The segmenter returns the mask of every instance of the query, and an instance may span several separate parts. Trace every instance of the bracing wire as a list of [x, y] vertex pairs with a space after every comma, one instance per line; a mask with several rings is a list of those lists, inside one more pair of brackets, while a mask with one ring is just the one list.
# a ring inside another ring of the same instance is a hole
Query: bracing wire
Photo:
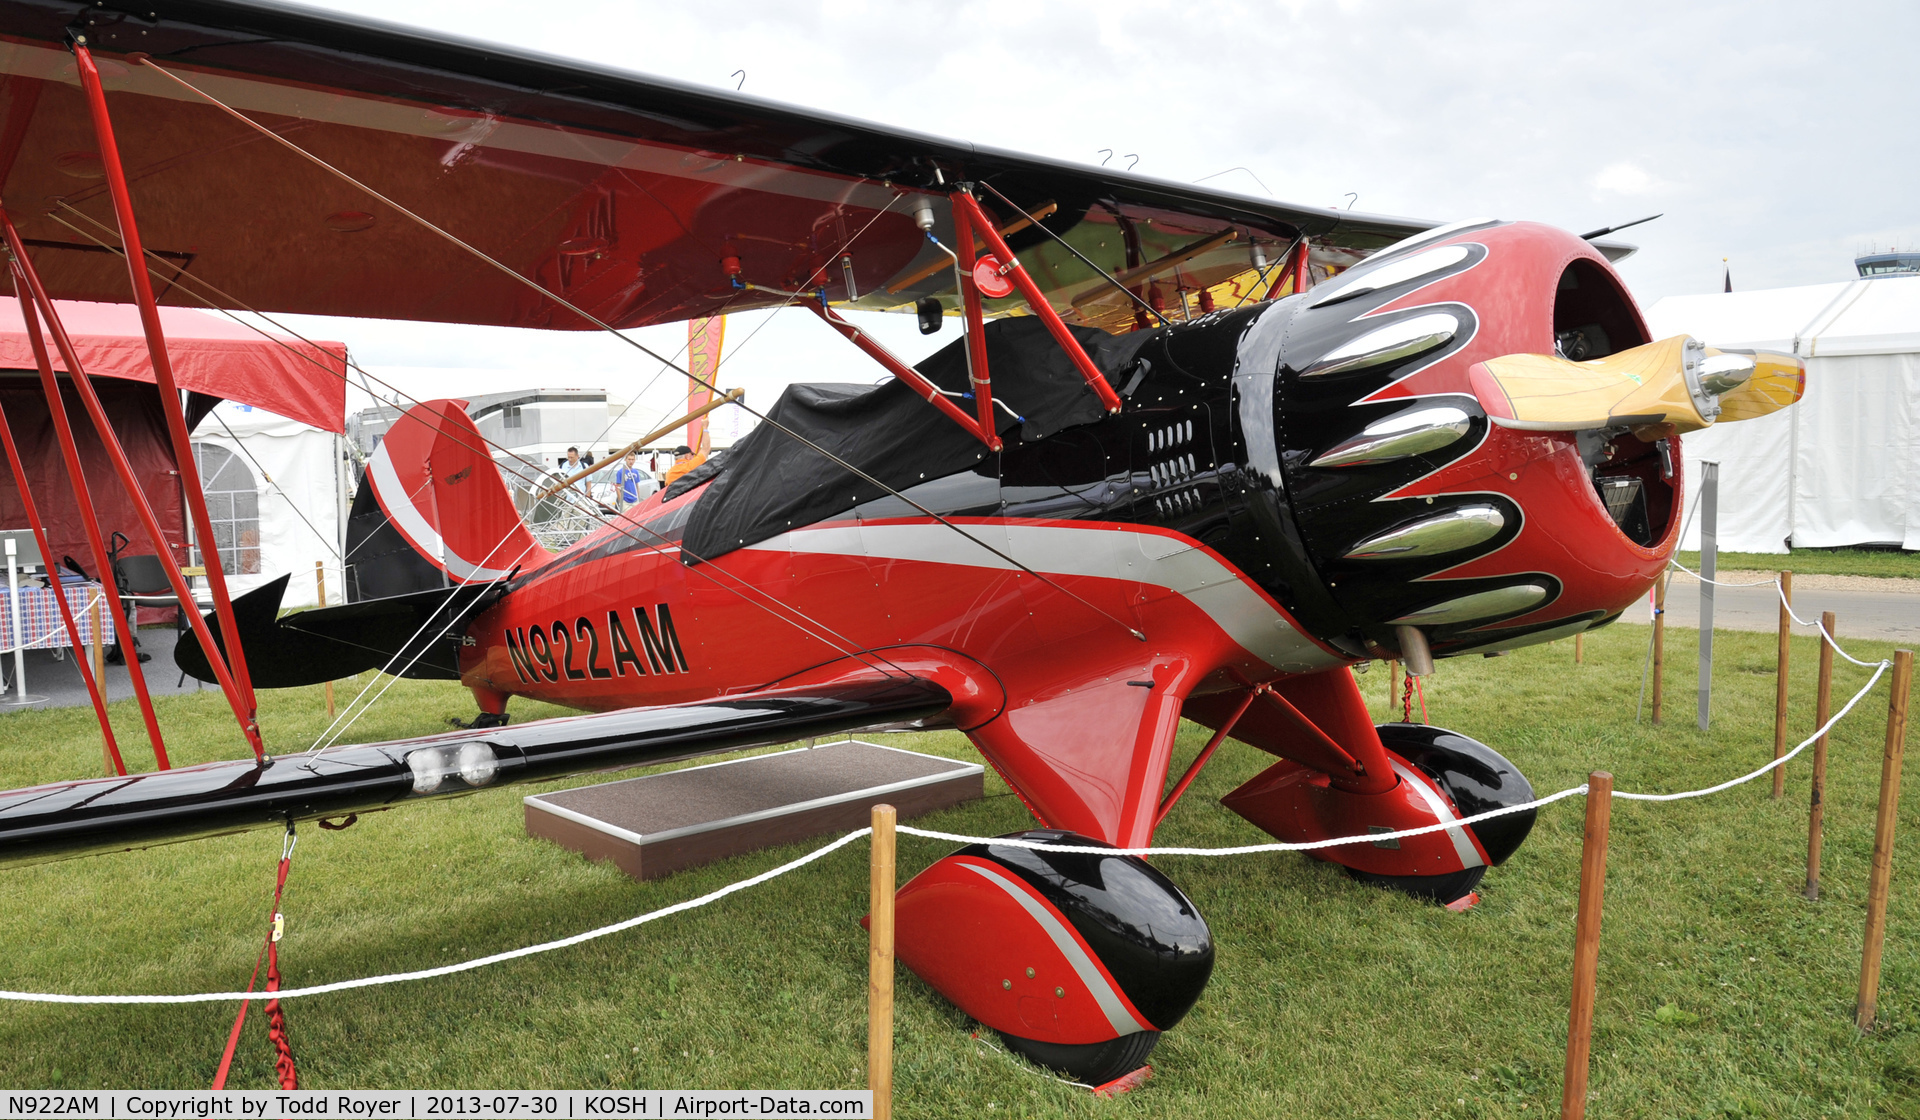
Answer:
[[[309, 749], [308, 753], [333, 745], [392, 688], [404, 674], [412, 669], [434, 644], [444, 639], [462, 617], [462, 612], [448, 611], [446, 621], [431, 639], [422, 642], [418, 640], [435, 619], [432, 614], [418, 627], [407, 643], [394, 653], [382, 670], [389, 678], [386, 684], [348, 720], [347, 715], [379, 678], [378, 674], [352, 699]], [[475, 596], [481, 597], [514, 574], [511, 570], [493, 578]], [[392, 666], [409, 647], [415, 644], [419, 647], [407, 664], [395, 672]], [[509, 532], [477, 565], [483, 568], [496, 552], [512, 538]]]
[[[843, 655], [860, 659], [879, 656], [865, 646], [823, 622], [736, 577], [716, 563], [678, 545], [678, 549], [697, 560], [695, 571], [708, 581], [788, 625], [820, 640]], [[628, 524], [605, 517], [582, 496], [569, 490], [560, 497], [572, 503], [575, 510], [600, 523], [603, 528], [612, 528], [640, 547], [664, 556], [668, 542], [664, 536], [643, 523], [633, 522], [633, 526], [659, 539], [663, 544], [653, 544], [636, 536]], [[212, 310], [217, 311], [334, 376], [347, 378], [325, 363], [218, 304], [204, 295], [183, 284], [176, 284], [179, 288]], [[318, 349], [318, 344], [265, 314], [254, 309], [200, 278], [183, 273], [179, 279], [192, 281], [231, 301], [296, 339]], [[349, 369], [393, 392], [397, 399], [405, 399], [416, 405], [422, 403], [403, 390], [367, 371], [348, 357], [345, 362]], [[107, 249], [124, 256], [124, 250], [64, 220], [57, 214], [49, 214], [53, 219]], [[540, 470], [538, 466], [482, 435], [481, 442], [532, 470]], [[476, 454], [487, 455], [486, 451], [468, 444], [460, 435], [448, 436], [465, 449]], [[714, 570], [735, 580], [736, 586], [729, 586], [713, 575]], [[94, 219], [62, 203], [63, 207], [92, 224]], [[161, 280], [168, 279], [150, 264], [148, 272]], [[758, 601], [741, 588], [749, 589], [766, 601]], [[870, 665], [884, 674], [887, 668], [869, 661]], [[342, 562], [351, 560], [354, 550], [349, 550]], [[878, 658], [892, 668], [898, 670], [889, 660]], [[753, 339], [750, 333], [740, 346]], [[165, 263], [148, 251], [147, 256]], [[383, 512], [383, 520], [392, 520]]]
[[[1136, 305], [1159, 319], [1163, 326], [1169, 326], [1173, 323], [1160, 311], [1155, 309], [1137, 294], [1122, 284], [1111, 274], [1083, 254], [1042, 222], [1033, 222], [1034, 226], [1040, 229], [1084, 264], [1095, 271], [1104, 281], [1125, 295]], [[1003, 203], [1017, 212], [1024, 213], [1020, 208], [1009, 200], [990, 183], [983, 180], [979, 183]]]
[[[268, 139], [365, 193], [404, 217], [573, 314], [713, 392], [719, 392], [714, 383], [674, 364], [641, 342], [626, 335], [594, 315], [410, 209], [157, 64], [151, 57], [142, 57], [140, 62]], [[902, 501], [977, 546], [993, 554], [1118, 625], [1144, 643], [1146, 636], [1119, 618], [978, 537], [963, 531], [954, 523], [772, 417], [741, 400], [736, 406], [869, 484]], [[883, 216], [898, 200], [898, 194], [872, 217], [862, 231]]]
[[279, 484], [233, 431], [216, 409], [212, 414], [228, 436], [260, 473], [263, 478], [274, 488], [314, 534], [337, 558], [341, 556], [340, 550], [320, 531]]

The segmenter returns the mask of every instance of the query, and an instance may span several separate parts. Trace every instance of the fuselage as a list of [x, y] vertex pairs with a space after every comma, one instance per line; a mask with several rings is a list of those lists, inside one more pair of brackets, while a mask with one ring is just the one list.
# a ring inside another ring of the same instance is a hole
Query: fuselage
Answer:
[[[1305, 293], [1158, 329], [1118, 414], [984, 456], [977, 465], [819, 520], [697, 562], [681, 553], [683, 530], [705, 490], [651, 501], [514, 582], [509, 594], [472, 624], [461, 669], [478, 694], [523, 695], [590, 710], [691, 700], [767, 684], [848, 659], [876, 666], [952, 657], [996, 678], [1008, 708], [1145, 667], [1163, 643], [1180, 646], [1190, 693], [1401, 654], [1398, 626], [1419, 625], [1436, 656], [1510, 648], [1607, 623], [1647, 590], [1673, 547], [1681, 482], [1678, 440], [1624, 431], [1587, 435], [1515, 431], [1489, 424], [1466, 371], [1489, 357], [1586, 345], [1594, 356], [1647, 341], [1637, 310], [1602, 257], [1578, 239], [1540, 225], [1488, 224], [1385, 255]], [[1447, 338], [1425, 350], [1343, 372], [1327, 359], [1381, 328], [1440, 313], [1454, 324]], [[1395, 264], [1412, 277], [1343, 299], [1339, 289]], [[1395, 424], [1415, 434], [1394, 444]]]

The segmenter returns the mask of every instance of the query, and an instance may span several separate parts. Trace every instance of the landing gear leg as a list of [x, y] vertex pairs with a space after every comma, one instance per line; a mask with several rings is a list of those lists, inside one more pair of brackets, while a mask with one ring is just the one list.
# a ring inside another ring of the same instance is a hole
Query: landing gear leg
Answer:
[[509, 718], [505, 711], [506, 704], [509, 698], [506, 694], [483, 685], [471, 685], [470, 690], [481, 710], [471, 722], [465, 722], [455, 719], [448, 721], [455, 726], [467, 729], [487, 729], [508, 726]]

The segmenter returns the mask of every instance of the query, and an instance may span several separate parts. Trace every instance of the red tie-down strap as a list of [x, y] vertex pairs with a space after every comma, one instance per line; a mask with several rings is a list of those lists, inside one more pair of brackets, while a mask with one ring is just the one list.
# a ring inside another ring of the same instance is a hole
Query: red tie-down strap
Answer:
[[[275, 1068], [281, 1087], [286, 1090], [298, 1089], [296, 1066], [287, 1033], [285, 1020], [280, 1001], [271, 998], [264, 1004], [269, 1022], [269, 1038], [276, 1051]], [[277, 939], [280, 933], [280, 916], [276, 915], [275, 941], [268, 943], [267, 992], [277, 992], [282, 985], [277, 962]]]
[[1430, 724], [1424, 699], [1424, 690], [1418, 676], [1412, 673], [1405, 674], [1402, 701], [1404, 722], [1413, 723], [1413, 710], [1417, 691], [1422, 724]]
[[[280, 907], [297, 838], [293, 825], [289, 820], [270, 911], [270, 923], [264, 946], [245, 990], [251, 992], [259, 977], [262, 960], [266, 963], [268, 993], [277, 992], [281, 986], [277, 955], [277, 944], [284, 932], [284, 917]], [[277, 999], [269, 999], [265, 1008], [269, 1021], [269, 1037], [277, 1052], [275, 1067], [281, 1087], [288, 1090], [297, 1089], [297, 1072], [287, 1032], [284, 1014]], [[242, 1001], [211, 1087], [216, 1090], [224, 1089], [244, 1023], [250, 1001]]]

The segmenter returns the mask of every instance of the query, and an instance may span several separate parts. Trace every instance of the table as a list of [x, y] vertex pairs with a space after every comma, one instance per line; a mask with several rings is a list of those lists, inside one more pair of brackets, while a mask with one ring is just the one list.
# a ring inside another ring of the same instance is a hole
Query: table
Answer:
[[[51, 588], [39, 586], [37, 582], [30, 586], [23, 581], [17, 590], [21, 606], [21, 645], [25, 648], [69, 647], [71, 643]], [[93, 617], [89, 606], [94, 596], [102, 592], [102, 585], [95, 582], [66, 584], [64, 590], [84, 646], [93, 644]], [[0, 586], [0, 650], [10, 651], [15, 645], [11, 597], [4, 586]], [[100, 611], [101, 636], [105, 645], [112, 645], [115, 639], [112, 616], [103, 599]]]
[[[24, 653], [27, 648], [68, 647], [72, 644], [52, 588], [21, 583], [14, 540], [5, 541], [8, 585], [0, 588], [0, 648], [13, 652], [14, 669], [10, 695], [4, 703], [17, 709], [47, 702], [48, 696], [27, 694]], [[94, 615], [99, 617], [100, 645], [114, 641], [112, 615], [98, 599], [103, 587], [97, 582], [63, 584], [61, 589], [73, 614], [82, 644], [94, 644]]]

